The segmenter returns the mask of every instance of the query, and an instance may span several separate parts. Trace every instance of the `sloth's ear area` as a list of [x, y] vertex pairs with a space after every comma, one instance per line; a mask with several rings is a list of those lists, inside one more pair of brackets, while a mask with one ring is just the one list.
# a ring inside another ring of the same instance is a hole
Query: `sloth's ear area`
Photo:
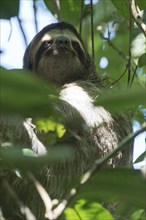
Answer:
[[35, 58], [36, 50], [37, 52], [39, 46], [39, 42], [42, 37], [42, 33], [40, 36], [40, 31], [32, 40], [27, 47], [24, 54], [23, 59], [23, 68], [28, 70], [33, 71], [34, 69]]
[[33, 68], [32, 69], [33, 66], [30, 53], [31, 50], [30, 49], [31, 46], [29, 45], [26, 50], [23, 58], [23, 68], [25, 69], [32, 70]]

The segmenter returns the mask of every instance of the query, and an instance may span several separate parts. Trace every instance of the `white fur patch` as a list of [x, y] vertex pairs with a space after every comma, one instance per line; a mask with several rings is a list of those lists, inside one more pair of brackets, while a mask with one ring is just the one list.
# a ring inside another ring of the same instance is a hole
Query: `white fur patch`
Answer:
[[93, 127], [98, 126], [104, 122], [110, 123], [112, 120], [111, 114], [102, 107], [101, 106], [97, 107], [96, 108], [93, 104], [93, 101], [91, 97], [89, 95], [81, 86], [77, 85], [77, 83], [72, 83], [64, 85], [66, 87], [62, 89], [60, 94], [60, 98], [65, 101], [67, 102], [75, 108], [82, 116], [86, 123], [89, 127]]

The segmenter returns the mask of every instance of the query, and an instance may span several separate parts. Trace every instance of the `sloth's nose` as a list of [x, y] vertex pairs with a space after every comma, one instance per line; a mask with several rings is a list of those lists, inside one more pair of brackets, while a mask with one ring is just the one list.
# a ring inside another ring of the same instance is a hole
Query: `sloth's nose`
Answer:
[[67, 37], [63, 36], [58, 37], [55, 41], [55, 43], [59, 46], [69, 46], [70, 45], [70, 41]]

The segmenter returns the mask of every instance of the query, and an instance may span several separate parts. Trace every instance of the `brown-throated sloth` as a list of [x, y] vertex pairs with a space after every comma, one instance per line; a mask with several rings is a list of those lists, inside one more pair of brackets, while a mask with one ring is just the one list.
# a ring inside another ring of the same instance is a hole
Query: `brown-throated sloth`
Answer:
[[[24, 69], [28, 69], [46, 81], [56, 84], [60, 90], [60, 97], [61, 103], [56, 104], [55, 108], [62, 113], [66, 120], [66, 125], [68, 129], [76, 129], [78, 139], [73, 135], [69, 137], [68, 143], [72, 145], [75, 153], [74, 159], [69, 162], [60, 163], [55, 166], [44, 168], [39, 175], [38, 179], [48, 192], [52, 198], [62, 199], [66, 194], [67, 186], [75, 177], [79, 177], [93, 165], [94, 160], [102, 157], [116, 147], [121, 140], [129, 133], [131, 132], [131, 126], [129, 120], [125, 115], [113, 116], [101, 106], [94, 106], [93, 103], [94, 98], [101, 94], [100, 90], [101, 84], [101, 79], [97, 76], [94, 65], [91, 59], [79, 34], [73, 26], [65, 22], [61, 22], [46, 26], [35, 36], [27, 48], [24, 57]], [[26, 205], [31, 208], [32, 212], [40, 219], [44, 219], [44, 208], [40, 198], [33, 185], [29, 182], [24, 184], [17, 184], [16, 188], [19, 196]], [[132, 146], [119, 153], [108, 162], [107, 166], [111, 167], [122, 166], [132, 166]], [[39, 155], [45, 154], [47, 150], [47, 146], [39, 140], [34, 131], [31, 123], [27, 120], [24, 124], [27, 131], [28, 131], [32, 146], [32, 149]], [[15, 188], [15, 183], [10, 185]]]

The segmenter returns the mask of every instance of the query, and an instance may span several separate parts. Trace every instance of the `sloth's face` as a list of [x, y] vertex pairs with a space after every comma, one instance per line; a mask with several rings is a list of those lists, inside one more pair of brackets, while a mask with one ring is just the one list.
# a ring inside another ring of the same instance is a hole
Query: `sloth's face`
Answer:
[[54, 29], [44, 33], [41, 37], [41, 39], [37, 39], [37, 43], [36, 44], [35, 37], [32, 43], [33, 56], [32, 61], [32, 68], [31, 70], [35, 72], [41, 77], [50, 82], [61, 85], [77, 80], [82, 79], [87, 73], [87, 60], [86, 54], [82, 45], [77, 36], [67, 29], [60, 30], [58, 29]]

